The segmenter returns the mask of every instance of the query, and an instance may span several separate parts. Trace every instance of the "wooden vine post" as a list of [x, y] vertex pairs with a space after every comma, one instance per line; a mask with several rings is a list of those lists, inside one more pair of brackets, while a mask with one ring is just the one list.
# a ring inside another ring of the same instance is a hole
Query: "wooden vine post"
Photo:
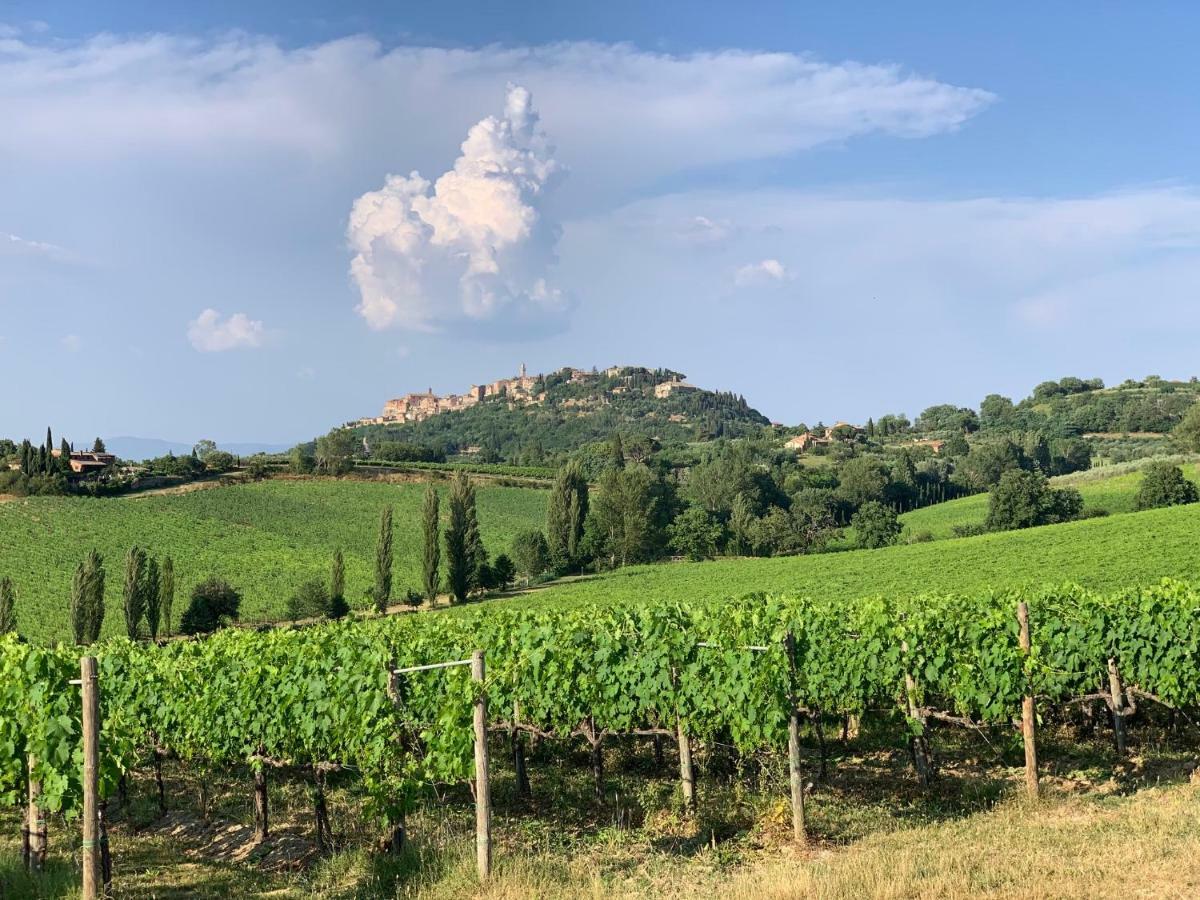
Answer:
[[1113, 720], [1115, 742], [1118, 754], [1122, 756], [1126, 755], [1127, 743], [1125, 721], [1125, 693], [1116, 659], [1109, 657], [1107, 664], [1110, 694], [1110, 702]]
[[685, 808], [688, 814], [694, 813], [696, 808], [696, 795], [695, 772], [689, 735], [684, 720], [680, 717], [677, 721], [677, 734], [680, 770], [680, 780]]
[[789, 678], [788, 693], [789, 715], [789, 766], [794, 839], [798, 845], [806, 845], [807, 841], [804, 801], [804, 788], [800, 742], [800, 715], [795, 696], [796, 658], [795, 636], [789, 632], [785, 640]]
[[[1038, 799], [1040, 791], [1036, 739], [1036, 710], [1032, 684], [1028, 671], [1026, 671], [1026, 692], [1022, 704], [1022, 732], [1025, 754], [1025, 778], [1027, 795], [1032, 799]], [[1027, 668], [1031, 651], [1031, 642], [1028, 605], [1023, 601], [1017, 604], [1017, 617], [1019, 625], [1019, 646]]]
[[43, 784], [33, 774], [38, 761], [31, 753], [28, 757], [28, 768], [29, 772], [27, 816], [26, 830], [29, 848], [26, 861], [27, 868], [30, 872], [39, 873], [43, 870], [47, 859], [48, 843], [47, 823], [40, 805]]
[[[921, 732], [912, 734], [910, 739], [914, 764], [921, 784], [928, 785], [932, 776], [933, 765], [925, 730], [926, 720], [917, 702], [916, 682], [911, 673], [906, 659], [904, 669], [904, 683], [908, 718], [920, 726]], [[901, 649], [906, 658], [909, 652], [909, 646], [906, 640], [901, 642]]]
[[99, 777], [99, 707], [97, 661], [94, 656], [81, 657], [83, 768], [82, 871], [82, 900], [95, 900], [99, 896], [102, 877], [98, 847], [99, 818], [98, 801]]
[[472, 656], [471, 663], [472, 680], [476, 683], [476, 696], [474, 707], [476, 797], [476, 842], [478, 874], [482, 880], [490, 877], [492, 856], [491, 825], [491, 804], [487, 734], [487, 697], [485, 685], [485, 659], [483, 650], [475, 650]]

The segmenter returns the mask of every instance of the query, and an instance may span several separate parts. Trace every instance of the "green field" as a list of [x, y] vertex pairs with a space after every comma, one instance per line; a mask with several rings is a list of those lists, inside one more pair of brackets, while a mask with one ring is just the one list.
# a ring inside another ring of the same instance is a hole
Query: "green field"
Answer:
[[1192, 579], [1200, 578], [1200, 504], [1018, 531], [864, 551], [851, 551], [785, 558], [743, 559], [633, 567], [599, 577], [558, 584], [538, 594], [538, 602], [569, 602], [583, 600], [657, 600], [736, 596], [756, 591], [789, 592], [848, 599], [878, 595], [909, 595], [929, 591], [969, 591], [1073, 582], [1099, 590], [1111, 590], [1168, 576]]
[[[1129, 471], [1124, 467], [1113, 467], [1120, 470], [1118, 474], [1107, 475], [1102, 468], [1051, 479], [1054, 487], [1070, 487], [1079, 490], [1084, 500], [1085, 510], [1103, 510], [1111, 514], [1127, 513], [1134, 511], [1134, 501], [1142, 476], [1139, 471]], [[901, 521], [909, 534], [928, 532], [938, 539], [954, 536], [953, 527], [961, 525], [982, 524], [987, 517], [988, 495], [984, 493], [919, 509], [901, 516]], [[1193, 462], [1182, 465], [1185, 477], [1200, 484], [1200, 464]]]
[[[318, 480], [300, 481], [276, 480], [179, 494], [116, 499], [34, 498], [0, 504], [0, 574], [13, 578], [18, 592], [18, 631], [35, 641], [69, 637], [68, 602], [73, 569], [93, 546], [104, 555], [107, 572], [105, 634], [117, 634], [122, 630], [121, 598], [123, 554], [133, 543], [175, 559], [177, 578], [176, 621], [192, 585], [213, 573], [225, 577], [243, 593], [243, 620], [262, 621], [283, 616], [284, 603], [299, 584], [310, 578], [327, 578], [333, 550], [343, 548], [346, 559], [347, 597], [353, 607], [365, 605], [364, 593], [373, 583], [373, 557], [380, 511], [387, 503], [394, 506], [395, 595], [419, 586], [419, 513], [425, 485]], [[541, 490], [479, 485], [476, 492], [483, 541], [493, 555], [507, 551], [512, 535], [519, 529], [543, 524], [547, 493]], [[442, 484], [444, 517], [448, 485]]]

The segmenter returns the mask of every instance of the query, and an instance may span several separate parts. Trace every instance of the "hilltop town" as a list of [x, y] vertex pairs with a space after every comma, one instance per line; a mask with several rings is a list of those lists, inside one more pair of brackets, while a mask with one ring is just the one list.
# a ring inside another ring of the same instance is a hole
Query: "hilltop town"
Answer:
[[586, 370], [567, 367], [550, 374], [529, 375], [523, 362], [516, 376], [482, 384], [473, 384], [462, 394], [436, 395], [430, 387], [425, 393], [411, 393], [387, 400], [380, 416], [361, 419], [352, 424], [362, 426], [421, 422], [437, 414], [466, 410], [488, 399], [504, 399], [511, 407], [543, 403], [546, 399], [547, 380], [576, 385], [598, 384], [602, 381], [615, 379], [621, 382], [608, 388], [612, 394], [618, 395], [647, 380], [652, 382], [653, 397], [663, 400], [675, 392], [699, 390], [678, 373], [635, 366], [614, 366], [601, 370]]

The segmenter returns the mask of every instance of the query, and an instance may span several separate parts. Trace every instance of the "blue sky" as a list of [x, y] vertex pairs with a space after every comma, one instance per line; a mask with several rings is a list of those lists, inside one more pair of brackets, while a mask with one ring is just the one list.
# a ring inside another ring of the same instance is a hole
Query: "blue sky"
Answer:
[[709, 3], [177, 4], [0, 2], [0, 377], [9, 387], [0, 408], [0, 434], [38, 436], [47, 424], [81, 442], [98, 433], [288, 442], [377, 410], [388, 396], [427, 387], [447, 392], [515, 370], [632, 363], [672, 366], [703, 386], [739, 391], [772, 418], [787, 422], [863, 418], [947, 401], [973, 405], [994, 389], [1019, 397], [1044, 378], [1200, 375], [1194, 352], [1200, 332], [1200, 117], [1196, 117], [1200, 12], [1187, 4], [1070, 5]]

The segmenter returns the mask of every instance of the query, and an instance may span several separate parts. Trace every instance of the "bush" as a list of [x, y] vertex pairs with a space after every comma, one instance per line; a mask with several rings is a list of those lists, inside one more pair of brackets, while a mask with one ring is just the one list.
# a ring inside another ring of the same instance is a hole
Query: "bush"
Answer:
[[330, 610], [330, 598], [328, 590], [325, 584], [318, 580], [310, 580], [301, 585], [299, 589], [288, 599], [286, 606], [286, 617], [293, 621], [304, 618], [317, 618], [327, 615]]
[[211, 472], [221, 473], [229, 471], [234, 467], [235, 459], [231, 453], [218, 450], [214, 450], [205, 455], [203, 460], [205, 468]]
[[241, 595], [225, 581], [217, 577], [212, 577], [193, 588], [188, 608], [184, 612], [180, 622], [180, 633], [187, 635], [210, 633], [238, 618], [241, 600]]
[[531, 578], [541, 575], [550, 568], [549, 548], [544, 533], [539, 529], [528, 529], [515, 534], [511, 547], [511, 557], [519, 574]]
[[1165, 462], [1155, 462], [1146, 466], [1135, 500], [1135, 509], [1141, 510], [1194, 503], [1200, 498], [1200, 492], [1195, 484], [1185, 479], [1181, 467]]
[[709, 560], [715, 555], [724, 535], [724, 528], [711, 513], [699, 506], [692, 505], [685, 510], [667, 527], [671, 548], [676, 552], [686, 556], [693, 561]]
[[910, 544], [928, 543], [934, 541], [934, 536], [932, 532], [927, 530], [917, 532], [909, 533], [905, 536], [905, 543]]
[[422, 593], [410, 588], [405, 593], [403, 601], [408, 607], [415, 608], [420, 607], [426, 598]]
[[494, 586], [502, 590], [507, 588], [514, 580], [516, 573], [516, 567], [510, 557], [504, 554], [499, 554], [492, 566]]
[[953, 526], [952, 530], [955, 536], [961, 538], [977, 536], [989, 533], [989, 527], [983, 523], [967, 523]]
[[851, 523], [855, 531], [858, 547], [866, 549], [874, 549], [893, 545], [899, 536], [902, 527], [894, 510], [888, 506], [877, 501], [870, 501], [862, 505], [852, 518]]
[[1012, 530], [1069, 521], [1078, 517], [1083, 507], [1082, 496], [1074, 489], [1051, 489], [1042, 473], [1023, 470], [1012, 470], [1004, 473], [999, 482], [990, 492], [987, 525], [990, 530]]

